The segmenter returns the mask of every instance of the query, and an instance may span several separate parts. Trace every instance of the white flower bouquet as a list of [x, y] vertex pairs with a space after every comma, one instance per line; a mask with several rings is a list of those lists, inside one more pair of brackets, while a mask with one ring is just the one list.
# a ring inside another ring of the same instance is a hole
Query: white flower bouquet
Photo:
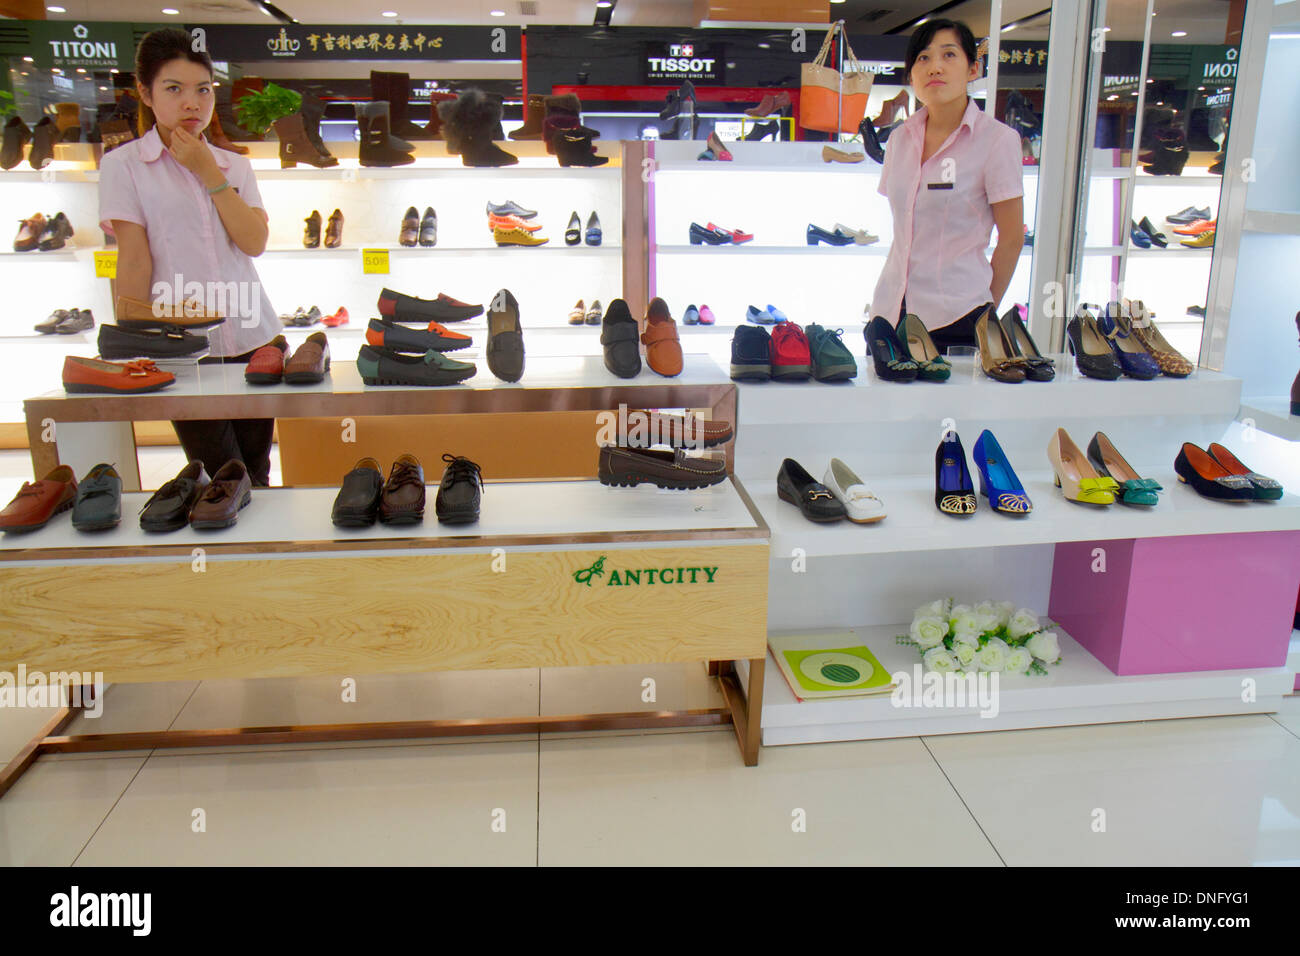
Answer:
[[1046, 675], [1048, 664], [1059, 664], [1061, 657], [1057, 633], [1042, 624], [1034, 612], [1010, 602], [982, 602], [974, 606], [953, 603], [952, 599], [939, 599], [916, 610], [908, 635], [899, 635], [897, 643], [917, 647], [928, 672], [997, 672]]

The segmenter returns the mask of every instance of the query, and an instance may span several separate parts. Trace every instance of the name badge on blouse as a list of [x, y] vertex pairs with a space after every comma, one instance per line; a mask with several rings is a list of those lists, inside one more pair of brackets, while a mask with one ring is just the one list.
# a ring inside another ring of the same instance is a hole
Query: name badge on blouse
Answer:
[[927, 189], [932, 190], [951, 190], [954, 188], [955, 184], [951, 182], [942, 182], [938, 183], [927, 183]]

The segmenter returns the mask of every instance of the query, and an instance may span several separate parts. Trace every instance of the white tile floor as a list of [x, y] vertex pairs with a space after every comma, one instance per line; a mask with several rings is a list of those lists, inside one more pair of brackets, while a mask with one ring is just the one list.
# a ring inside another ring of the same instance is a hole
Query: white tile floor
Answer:
[[[1300, 697], [1290, 697], [1276, 715], [1164, 721], [763, 749], [758, 768], [742, 767], [731, 728], [690, 732], [580, 734], [52, 756], [41, 758], [0, 801], [0, 865], [440, 864], [511, 865], [619, 864], [1126, 865], [1300, 865]], [[720, 706], [720, 695], [699, 664], [360, 677], [356, 703], [343, 703], [337, 679], [313, 679], [118, 685], [109, 689], [100, 720], [79, 719], [71, 733]], [[0, 708], [0, 764], [6, 763], [49, 717], [42, 711]], [[177, 448], [141, 450], [146, 487], [160, 485], [184, 463]], [[26, 452], [0, 452], [0, 500], [7, 500], [31, 471]], [[658, 700], [642, 701], [642, 679], [655, 677]]]

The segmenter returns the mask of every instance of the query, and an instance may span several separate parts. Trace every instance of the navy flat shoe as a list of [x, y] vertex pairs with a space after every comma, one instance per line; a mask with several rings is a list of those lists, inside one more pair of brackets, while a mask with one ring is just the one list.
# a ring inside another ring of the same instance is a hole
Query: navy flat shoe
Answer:
[[1032, 504], [1020, 481], [1012, 469], [1004, 453], [993, 434], [987, 429], [980, 434], [973, 451], [975, 465], [980, 477], [980, 493], [988, 498], [994, 510], [1007, 514], [1029, 514], [1032, 510]]
[[832, 232], [810, 223], [806, 232], [807, 245], [814, 246], [822, 242], [835, 246], [842, 246], [854, 243], [853, 237], [837, 232]]
[[714, 245], [730, 244], [732, 240], [729, 235], [724, 236], [715, 231], [708, 229], [693, 222], [690, 226], [690, 244], [695, 245], [705, 244]]

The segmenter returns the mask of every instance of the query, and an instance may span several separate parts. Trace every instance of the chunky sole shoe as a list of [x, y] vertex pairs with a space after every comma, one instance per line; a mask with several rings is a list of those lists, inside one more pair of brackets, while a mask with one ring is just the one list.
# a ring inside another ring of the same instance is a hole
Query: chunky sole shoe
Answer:
[[472, 377], [477, 373], [474, 369], [461, 372], [446, 373], [446, 380], [435, 382], [418, 382], [399, 376], [378, 375], [372, 376], [362, 375], [363, 384], [374, 386], [421, 387], [449, 385], [456, 384]]
[[849, 380], [855, 378], [857, 374], [857, 367], [855, 362], [854, 364], [845, 364], [825, 366], [814, 366], [812, 377], [816, 380], [822, 382], [829, 382]]
[[743, 365], [731, 364], [730, 369], [730, 379], [738, 381], [766, 381], [772, 378], [772, 369], [770, 364], [761, 364]]
[[381, 512], [378, 519], [381, 524], [390, 525], [397, 525], [418, 524], [423, 522], [424, 516], [424, 509], [417, 512], [410, 512], [386, 516]]
[[174, 380], [132, 388], [116, 388], [100, 385], [77, 383], [64, 383], [64, 390], [69, 393], [90, 394], [111, 394], [115, 395], [134, 394], [140, 394], [158, 391], [172, 384]]
[[812, 365], [779, 365], [773, 364], [771, 368], [771, 379], [776, 380], [805, 380], [810, 377], [812, 370]]
[[198, 519], [190, 522], [190, 527], [201, 530], [210, 529], [222, 529], [232, 527], [237, 523], [238, 511], [248, 506], [251, 502], [252, 492], [248, 491], [243, 496], [235, 513], [228, 517], [219, 519]]
[[602, 446], [598, 466], [598, 479], [602, 485], [614, 487], [633, 487], [642, 483], [650, 483], [660, 488], [672, 490], [692, 490], [716, 485], [726, 481], [727, 475], [724, 464], [721, 460], [688, 458], [681, 449], [674, 451], [644, 450]]
[[324, 381], [325, 376], [330, 370], [330, 362], [327, 358], [323, 371], [297, 371], [284, 373], [283, 380], [285, 384], [318, 384]]

